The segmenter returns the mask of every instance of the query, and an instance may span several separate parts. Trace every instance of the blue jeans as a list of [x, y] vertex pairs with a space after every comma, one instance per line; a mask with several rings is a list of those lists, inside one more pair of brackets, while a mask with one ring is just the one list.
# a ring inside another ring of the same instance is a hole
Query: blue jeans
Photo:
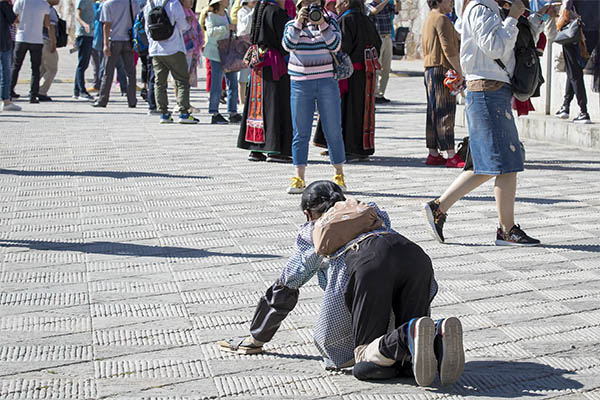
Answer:
[[155, 75], [154, 68], [152, 64], [152, 57], [148, 56], [147, 61], [147, 67], [148, 81], [147, 79], [148, 89], [147, 95], [148, 109], [151, 110], [156, 110], [157, 106], [155, 96]]
[[12, 63], [12, 49], [4, 52], [0, 52], [0, 66], [1, 70], [0, 79], [0, 94], [2, 100], [10, 100], [11, 83]]
[[306, 166], [308, 162], [308, 153], [316, 100], [324, 134], [327, 142], [331, 165], [337, 165], [345, 162], [345, 151], [342, 133], [341, 116], [341, 102], [339, 89], [337, 81], [333, 77], [303, 81], [291, 80], [291, 109], [293, 128], [292, 155], [294, 166]]
[[78, 36], [76, 39], [76, 45], [78, 49], [78, 64], [76, 69], [74, 89], [74, 95], [79, 96], [77, 95], [88, 93], [85, 84], [85, 72], [88, 68], [91, 56], [92, 48], [93, 37], [89, 36]]
[[[219, 62], [214, 60], [210, 60], [211, 70], [211, 85], [210, 89], [209, 112], [211, 114], [215, 114], [219, 112], [219, 102], [221, 97], [222, 87], [222, 79], [223, 73], [222, 64]], [[229, 114], [237, 113], [238, 93], [238, 72], [230, 72], [225, 74], [225, 77], [227, 85], [227, 104]]]

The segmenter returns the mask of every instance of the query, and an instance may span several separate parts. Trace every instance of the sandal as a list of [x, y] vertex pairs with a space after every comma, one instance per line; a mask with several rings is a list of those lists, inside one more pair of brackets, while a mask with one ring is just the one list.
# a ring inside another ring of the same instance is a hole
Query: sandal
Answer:
[[216, 342], [219, 349], [223, 351], [230, 352], [238, 354], [258, 354], [263, 352], [262, 346], [258, 346], [250, 344], [244, 344], [245, 338], [235, 339], [223, 340]]

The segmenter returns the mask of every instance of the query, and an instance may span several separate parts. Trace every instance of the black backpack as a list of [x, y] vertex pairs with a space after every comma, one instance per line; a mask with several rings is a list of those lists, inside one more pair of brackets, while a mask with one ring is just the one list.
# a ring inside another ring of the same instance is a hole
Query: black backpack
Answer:
[[[515, 45], [515, 67], [511, 81], [511, 86], [514, 97], [520, 101], [525, 101], [537, 94], [539, 97], [539, 88], [544, 82], [541, 65], [531, 30], [529, 21], [523, 15], [518, 20], [517, 27], [519, 31]], [[496, 62], [506, 71], [505, 65], [498, 58]]]
[[68, 38], [67, 25], [66, 21], [60, 18], [59, 14], [54, 10], [58, 17], [58, 21], [55, 28], [56, 40], [56, 47], [59, 48], [66, 47], [68, 42]]
[[147, 17], [148, 33], [151, 38], [156, 41], [168, 40], [172, 35], [174, 31], [174, 24], [172, 24], [164, 7], [168, 2], [170, 0], [164, 0], [163, 5], [154, 6], [149, 12]]

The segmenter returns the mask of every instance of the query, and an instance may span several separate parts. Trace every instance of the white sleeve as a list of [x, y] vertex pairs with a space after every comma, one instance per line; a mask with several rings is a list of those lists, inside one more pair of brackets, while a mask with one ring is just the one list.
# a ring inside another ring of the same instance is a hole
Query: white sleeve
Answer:
[[501, 59], [509, 52], [513, 50], [515, 45], [518, 33], [517, 22], [516, 18], [507, 17], [503, 22], [499, 16], [486, 6], [475, 6], [469, 11], [468, 19], [471, 24], [474, 40], [477, 45], [485, 55], [492, 59]]

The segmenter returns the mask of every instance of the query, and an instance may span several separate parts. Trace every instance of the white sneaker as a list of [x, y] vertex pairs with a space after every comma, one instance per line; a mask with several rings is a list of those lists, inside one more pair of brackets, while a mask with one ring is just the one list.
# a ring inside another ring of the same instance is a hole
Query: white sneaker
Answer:
[[11, 102], [7, 104], [4, 104], [3, 102], [2, 109], [4, 111], [20, 111], [22, 110], [20, 106], [15, 105], [15, 104]]
[[93, 101], [94, 99], [91, 95], [85, 96], [87, 95], [81, 95], [77, 97], [77, 100], [82, 101]]

